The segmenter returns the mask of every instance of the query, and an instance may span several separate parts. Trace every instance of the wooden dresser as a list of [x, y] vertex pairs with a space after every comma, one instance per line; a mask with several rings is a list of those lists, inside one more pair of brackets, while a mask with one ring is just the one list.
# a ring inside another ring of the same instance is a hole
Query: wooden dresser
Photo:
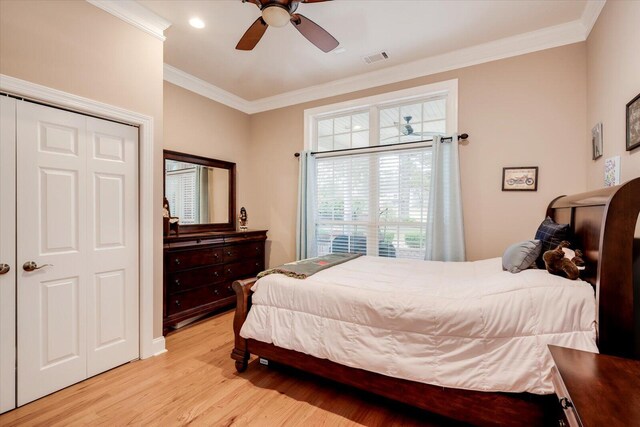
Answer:
[[568, 425], [572, 427], [589, 426], [640, 426], [640, 361], [592, 353], [549, 345], [555, 365], [552, 369], [552, 378], [556, 394], [563, 409], [566, 420], [562, 420], [560, 425]]
[[165, 334], [179, 323], [187, 319], [222, 309], [235, 306], [235, 294], [231, 287], [233, 280], [252, 277], [265, 268], [265, 252], [266, 230], [250, 230], [183, 234], [164, 238], [163, 333]]

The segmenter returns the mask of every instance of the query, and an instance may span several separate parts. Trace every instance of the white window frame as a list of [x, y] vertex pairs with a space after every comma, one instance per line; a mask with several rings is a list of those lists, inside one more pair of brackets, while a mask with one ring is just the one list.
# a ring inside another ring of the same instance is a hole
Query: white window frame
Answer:
[[[429, 98], [446, 98], [446, 135], [452, 135], [458, 132], [458, 78], [406, 89], [308, 109], [304, 110], [304, 142], [305, 150], [316, 151], [315, 144], [317, 140], [317, 122], [325, 117], [337, 117], [369, 110], [369, 148], [359, 148], [356, 153], [365, 153], [381, 151], [394, 151], [394, 144], [379, 147], [379, 110], [384, 107], [408, 104], [414, 100], [425, 100]], [[378, 246], [377, 231], [380, 225], [379, 220], [374, 214], [374, 219], [363, 225], [368, 225], [367, 253], [378, 255]], [[370, 194], [369, 201], [369, 211], [372, 216], [379, 196], [376, 194]], [[355, 153], [352, 151], [346, 151], [342, 153], [315, 154], [319, 158], [330, 156], [344, 156]], [[410, 147], [418, 148], [431, 146], [430, 142], [417, 142]], [[375, 180], [378, 172], [372, 165], [370, 172], [371, 179]], [[407, 144], [403, 142], [403, 148], [407, 148]]]
[[[447, 100], [446, 134], [451, 135], [458, 132], [458, 78], [401, 90], [322, 106], [304, 110], [304, 149], [313, 151], [317, 133], [316, 123], [318, 119], [325, 115], [331, 115], [348, 114], [353, 111], [376, 109], [385, 103], [400, 104], [411, 101], [436, 96], [445, 96]], [[377, 114], [371, 114], [369, 126], [370, 132], [370, 141], [377, 140], [378, 136], [373, 134], [372, 129], [379, 129]], [[370, 151], [376, 151], [375, 148], [370, 150], [360, 148], [359, 152], [364, 153]]]

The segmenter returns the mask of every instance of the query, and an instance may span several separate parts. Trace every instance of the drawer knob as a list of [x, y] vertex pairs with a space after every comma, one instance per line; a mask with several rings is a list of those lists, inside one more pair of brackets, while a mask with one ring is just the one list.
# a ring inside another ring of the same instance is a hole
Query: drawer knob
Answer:
[[256, 262], [255, 265], [257, 267], [261, 266], [260, 265], [259, 262]]
[[231, 286], [227, 286], [227, 289], [230, 293], [232, 291], [232, 287]]
[[214, 277], [219, 277], [219, 272], [217, 271], [214, 272]]
[[257, 246], [258, 247], [255, 247], [256, 252], [259, 252], [260, 250], [261, 249]]
[[175, 279], [175, 284], [176, 286], [180, 286], [181, 284], [179, 279]]
[[175, 305], [179, 307], [181, 306], [179, 305], [181, 305], [179, 300], [175, 300]]
[[219, 290], [218, 289], [214, 289], [214, 293], [215, 295], [219, 295]]
[[231, 251], [227, 251], [227, 255], [230, 256], [232, 255], [232, 252]]
[[232, 274], [232, 270], [231, 269], [227, 269], [227, 273], [230, 274]]
[[573, 405], [571, 401], [568, 398], [564, 397], [559, 400], [560, 404], [563, 409], [567, 409], [573, 407]]
[[219, 254], [218, 253], [214, 253], [214, 258], [217, 259], [219, 258]]
[[180, 260], [179, 258], [175, 258], [175, 264], [179, 265], [180, 264]]

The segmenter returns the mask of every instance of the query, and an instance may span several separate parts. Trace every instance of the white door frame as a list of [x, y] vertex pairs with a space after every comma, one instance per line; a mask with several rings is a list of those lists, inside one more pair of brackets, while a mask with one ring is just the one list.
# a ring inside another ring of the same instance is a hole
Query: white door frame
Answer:
[[153, 219], [160, 210], [156, 208], [153, 195], [154, 187], [154, 150], [153, 117], [134, 112], [23, 80], [0, 74], [0, 91], [8, 93], [75, 111], [90, 114], [98, 117], [115, 120], [139, 126], [139, 195], [140, 199], [139, 210], [139, 268], [140, 280], [139, 317], [139, 338], [140, 358], [144, 359], [165, 352], [165, 341], [163, 336], [155, 338], [153, 333], [154, 313], [154, 284], [155, 280], [154, 267], [154, 236]]

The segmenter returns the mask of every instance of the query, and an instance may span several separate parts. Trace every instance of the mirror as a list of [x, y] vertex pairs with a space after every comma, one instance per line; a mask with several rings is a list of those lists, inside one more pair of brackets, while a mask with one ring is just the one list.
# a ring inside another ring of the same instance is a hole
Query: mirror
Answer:
[[164, 194], [169, 203], [171, 216], [179, 218], [179, 225], [181, 232], [196, 232], [234, 229], [235, 197], [235, 163], [233, 163], [170, 151], [164, 151]]

